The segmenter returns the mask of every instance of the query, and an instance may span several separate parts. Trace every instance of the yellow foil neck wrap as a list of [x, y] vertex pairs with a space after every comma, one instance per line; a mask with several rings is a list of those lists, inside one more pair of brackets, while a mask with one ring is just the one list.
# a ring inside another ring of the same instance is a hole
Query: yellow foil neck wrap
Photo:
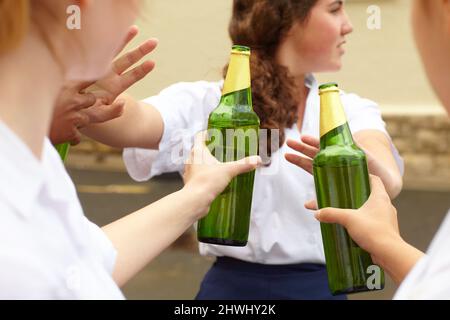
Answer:
[[230, 61], [226, 77], [224, 84], [222, 95], [225, 95], [229, 93], [239, 91], [245, 89], [250, 88], [251, 84], [250, 71], [250, 52], [243, 52], [236, 50], [231, 50], [231, 56]]
[[346, 123], [347, 121], [344, 110], [343, 106], [340, 99], [339, 89], [336, 87], [331, 87], [320, 90], [319, 94], [321, 103], [320, 104], [320, 137], [322, 137], [327, 133], [336, 128]]

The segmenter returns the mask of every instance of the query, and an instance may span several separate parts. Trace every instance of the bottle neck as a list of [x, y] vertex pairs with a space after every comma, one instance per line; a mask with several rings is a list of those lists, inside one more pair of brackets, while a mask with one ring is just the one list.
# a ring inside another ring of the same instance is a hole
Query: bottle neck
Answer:
[[351, 132], [349, 128], [343, 107], [340, 99], [339, 90], [336, 88], [332, 89], [326, 89], [320, 93], [321, 100], [320, 123], [320, 148], [323, 149], [330, 146], [337, 145], [353, 145], [354, 143]]
[[242, 108], [247, 107], [252, 109], [252, 98], [251, 89], [249, 53], [244, 52], [240, 53], [236, 52], [232, 52], [228, 69], [223, 88], [221, 100], [221, 104], [232, 107], [233, 106], [237, 106]]
[[344, 124], [330, 131], [320, 138], [320, 148], [321, 150], [331, 146], [338, 145], [344, 146], [345, 145], [353, 145], [354, 143], [351, 132], [347, 123]]
[[249, 88], [238, 91], [229, 93], [230, 94], [222, 95], [220, 102], [221, 105], [230, 107], [231, 108], [247, 109], [252, 110], [252, 97], [251, 90], [252, 89]]

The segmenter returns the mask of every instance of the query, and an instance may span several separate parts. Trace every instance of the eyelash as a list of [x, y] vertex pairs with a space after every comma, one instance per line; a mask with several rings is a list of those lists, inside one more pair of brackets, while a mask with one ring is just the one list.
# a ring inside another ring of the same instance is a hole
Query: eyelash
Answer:
[[340, 8], [337, 9], [329, 11], [334, 14], [339, 12], [340, 10]]
[[335, 14], [339, 12], [343, 7], [343, 5], [341, 2], [337, 8], [330, 11], [331, 13]]

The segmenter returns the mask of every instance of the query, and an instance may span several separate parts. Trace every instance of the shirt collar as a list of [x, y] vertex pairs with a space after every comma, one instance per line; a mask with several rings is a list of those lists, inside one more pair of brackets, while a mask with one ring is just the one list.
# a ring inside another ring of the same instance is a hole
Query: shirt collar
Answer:
[[317, 81], [313, 74], [311, 73], [305, 75], [305, 86], [311, 89], [315, 88], [317, 85]]
[[[318, 98], [318, 84], [316, 79], [312, 73], [305, 74], [304, 84], [309, 90], [306, 100], [304, 115], [302, 126], [301, 134], [313, 134], [312, 130], [314, 129], [318, 114], [317, 115], [318, 110], [316, 109]], [[299, 131], [296, 121], [290, 129], [294, 135], [294, 139], [298, 139]]]
[[[0, 201], [6, 201], [17, 212], [26, 217], [32, 214], [34, 204], [45, 181], [45, 174], [42, 162], [38, 159], [35, 156], [24, 142], [9, 128], [0, 120], [0, 149], [1, 153], [0, 160]], [[44, 147], [43, 150], [43, 157], [45, 157], [45, 145], [43, 140]]]

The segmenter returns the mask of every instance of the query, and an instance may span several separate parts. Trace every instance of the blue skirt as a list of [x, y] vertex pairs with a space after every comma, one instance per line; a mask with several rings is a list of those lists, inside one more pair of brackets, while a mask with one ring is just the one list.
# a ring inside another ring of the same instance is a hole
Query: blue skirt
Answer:
[[347, 300], [346, 295], [332, 296], [329, 289], [326, 269], [325, 265], [304, 263], [300, 264], [280, 265], [268, 265], [255, 263], [251, 263], [228, 257], [218, 257], [216, 261], [206, 275], [201, 284], [200, 290], [195, 299], [200, 300], [315, 300], [322, 299], [335, 300]]

